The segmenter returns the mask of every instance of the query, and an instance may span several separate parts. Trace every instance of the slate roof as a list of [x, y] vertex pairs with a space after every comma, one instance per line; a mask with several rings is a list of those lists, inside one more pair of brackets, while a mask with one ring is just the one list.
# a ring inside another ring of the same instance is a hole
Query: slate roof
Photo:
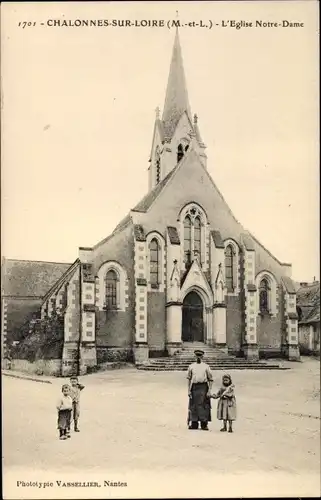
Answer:
[[133, 211], [142, 212], [147, 212], [150, 207], [164, 187], [168, 182], [169, 181], [180, 164], [180, 161], [175, 168], [171, 171], [168, 174], [160, 183], [155, 186], [155, 188], [145, 195], [143, 199], [133, 208]]
[[282, 280], [286, 288], [287, 292], [291, 294], [295, 294], [296, 292], [296, 288], [294, 283], [291, 278], [284, 276], [283, 275]]
[[301, 287], [299, 289], [297, 292], [297, 306], [302, 310], [302, 315], [300, 323], [309, 323], [320, 322], [320, 282], [316, 282], [309, 285]]
[[180, 239], [176, 228], [172, 226], [168, 226], [167, 228], [169, 239], [171, 244], [178, 245], [180, 244]]
[[246, 250], [251, 251], [255, 250], [253, 242], [250, 235], [245, 233], [242, 233], [242, 239], [245, 246]]
[[67, 270], [72, 265], [69, 263], [64, 263], [37, 261], [9, 259], [4, 259], [2, 267], [3, 279], [2, 283], [3, 293], [5, 296], [24, 297], [43, 297], [56, 282]]
[[130, 223], [131, 219], [131, 218], [130, 214], [127, 214], [119, 223], [115, 228], [113, 231], [113, 233], [114, 233], [119, 230], [124, 228], [125, 227]]
[[216, 248], [225, 248], [224, 245], [224, 244], [220, 231], [216, 230], [212, 230], [214, 231], [211, 231], [211, 235], [214, 242]]

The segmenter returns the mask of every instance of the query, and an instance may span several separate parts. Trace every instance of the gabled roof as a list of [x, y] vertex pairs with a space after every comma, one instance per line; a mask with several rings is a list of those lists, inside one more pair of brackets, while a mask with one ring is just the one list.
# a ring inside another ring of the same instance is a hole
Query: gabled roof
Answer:
[[250, 235], [246, 233], [242, 233], [242, 239], [245, 247], [247, 251], [251, 251], [255, 250], [253, 243], [253, 240], [252, 240]]
[[224, 249], [225, 248], [224, 244], [220, 231], [216, 230], [212, 230], [214, 231], [211, 231], [211, 235], [215, 246], [216, 248], [220, 248]]
[[301, 309], [302, 315], [300, 323], [311, 323], [320, 322], [320, 282], [316, 282], [309, 285], [304, 286], [299, 288], [297, 292], [297, 306]]
[[68, 278], [70, 278], [79, 264], [80, 264], [80, 261], [78, 257], [69, 267], [63, 274], [52, 286], [47, 292], [44, 296], [43, 298], [44, 302], [54, 291], [58, 291], [62, 284], [67, 282]]
[[174, 173], [177, 169], [181, 162], [173, 169], [173, 170], [169, 172], [167, 176], [148, 193], [144, 196], [144, 197], [133, 209], [133, 211], [142, 212], [147, 212], [150, 207], [155, 200], [168, 182], [173, 175]]
[[20, 297], [32, 297], [36, 298], [43, 297], [48, 291], [61, 277], [71, 265], [70, 263], [64, 263], [24, 260], [8, 259], [4, 259], [3, 264], [3, 292], [5, 296]]
[[115, 228], [113, 231], [113, 233], [114, 233], [119, 230], [123, 229], [125, 227], [131, 222], [131, 218], [130, 214], [127, 214], [119, 223]]
[[283, 275], [282, 280], [285, 286], [286, 290], [289, 294], [295, 294], [296, 292], [296, 288], [294, 284], [294, 283], [291, 278], [284, 276]]

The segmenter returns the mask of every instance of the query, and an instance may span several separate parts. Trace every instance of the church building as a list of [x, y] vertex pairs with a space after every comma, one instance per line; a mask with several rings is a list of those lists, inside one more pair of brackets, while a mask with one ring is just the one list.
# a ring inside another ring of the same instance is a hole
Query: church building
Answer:
[[285, 357], [292, 360], [299, 360], [298, 337], [298, 317], [296, 311], [296, 290], [291, 277], [291, 265], [278, 260], [240, 224], [231, 211], [207, 170], [208, 156], [201, 134], [197, 116], [191, 112], [186, 83], [178, 30], [175, 37], [164, 106], [162, 112], [157, 109], [148, 171], [149, 191], [118, 225], [110, 235], [91, 248], [80, 247], [78, 258], [53, 285], [43, 298], [41, 309], [41, 321], [45, 322], [53, 316], [59, 317], [63, 333], [62, 374], [67, 375], [74, 370], [75, 360], [80, 357], [82, 368], [95, 366], [109, 359], [112, 353], [121, 353], [125, 359], [133, 359], [138, 366], [152, 357], [172, 356], [188, 343], [196, 342], [219, 348], [227, 353], [253, 360], [263, 357]]

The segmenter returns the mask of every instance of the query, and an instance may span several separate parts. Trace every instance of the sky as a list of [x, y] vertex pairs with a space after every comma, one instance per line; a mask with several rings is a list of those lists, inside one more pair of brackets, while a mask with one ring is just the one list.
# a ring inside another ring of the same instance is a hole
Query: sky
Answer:
[[[292, 278], [299, 281], [310, 281], [319, 276], [319, 245], [318, 32], [316, 2], [261, 2], [99, 3], [42, 3], [36, 4], [6, 4], [2, 14], [2, 255], [8, 258], [69, 262], [77, 259], [79, 246], [91, 246], [106, 237], [148, 190], [147, 172], [156, 108], [163, 106], [175, 30], [166, 28], [97, 28], [47, 27], [46, 19], [143, 19], [168, 20], [178, 18], [183, 22], [212, 20], [221, 25], [215, 29], [181, 27], [180, 36], [191, 110], [198, 115], [198, 122], [203, 140], [207, 146], [208, 170], [238, 220], [280, 260], [293, 264]], [[290, 20], [304, 22], [304, 28], [222, 28], [221, 20], [259, 20], [274, 21]], [[37, 25], [23, 29], [17, 23], [24, 19], [32, 19]]]

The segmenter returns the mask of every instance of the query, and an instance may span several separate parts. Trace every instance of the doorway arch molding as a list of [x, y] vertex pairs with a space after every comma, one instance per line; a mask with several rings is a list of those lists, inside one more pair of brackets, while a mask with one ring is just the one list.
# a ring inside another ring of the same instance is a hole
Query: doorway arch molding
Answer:
[[[182, 306], [186, 298], [191, 292], [197, 293], [201, 300], [203, 305], [203, 339], [204, 343], [213, 344], [213, 334], [212, 336], [213, 328], [213, 297], [208, 295], [208, 293], [201, 287], [197, 285], [191, 285], [182, 295], [181, 300]], [[182, 328], [181, 337], [183, 342], [184, 334], [183, 330], [184, 326], [183, 315], [183, 306], [182, 309]]]
[[201, 286], [195, 285], [191, 285], [188, 289], [184, 291], [181, 298], [181, 302], [183, 303], [186, 297], [189, 293], [194, 291], [195, 292], [199, 294], [202, 300], [205, 307], [208, 308], [213, 306], [213, 298], [208, 294], [206, 290], [204, 290]]

